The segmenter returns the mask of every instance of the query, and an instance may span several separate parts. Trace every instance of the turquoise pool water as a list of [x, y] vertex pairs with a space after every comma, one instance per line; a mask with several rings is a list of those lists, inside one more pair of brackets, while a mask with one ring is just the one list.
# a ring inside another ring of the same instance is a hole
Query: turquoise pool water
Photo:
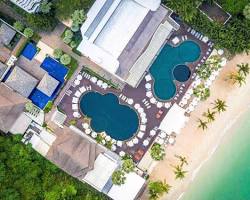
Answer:
[[[157, 97], [162, 100], [169, 100], [175, 95], [176, 91], [176, 87], [174, 81], [175, 80], [182, 82], [184, 82], [188, 80], [190, 76], [190, 70], [184, 69], [185, 63], [190, 63], [196, 61], [199, 57], [201, 53], [201, 50], [198, 44], [193, 41], [185, 41], [175, 48], [170, 45], [165, 45], [156, 59], [149, 70], [154, 79], [154, 92]], [[175, 74], [173, 72], [176, 65], [178, 68], [176, 69]], [[178, 67], [178, 65], [182, 66], [183, 67]]]
[[137, 114], [134, 110], [129, 107], [125, 105], [121, 105], [116, 95], [110, 93], [103, 95], [97, 92], [87, 92], [81, 99], [80, 104], [80, 108], [83, 114], [91, 118], [91, 128], [98, 133], [104, 131], [113, 138], [117, 140], [126, 140], [132, 137], [136, 132], [138, 128], [139, 124], [139, 120]]

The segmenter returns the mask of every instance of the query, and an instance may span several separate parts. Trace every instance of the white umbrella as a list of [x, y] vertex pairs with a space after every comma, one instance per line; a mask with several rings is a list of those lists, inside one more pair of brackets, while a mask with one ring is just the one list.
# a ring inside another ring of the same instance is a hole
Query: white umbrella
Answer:
[[102, 80], [98, 80], [97, 83], [98, 86], [101, 86], [103, 82]]
[[113, 139], [110, 141], [114, 144], [116, 144], [118, 142], [114, 139]]
[[140, 103], [139, 105], [138, 103], [134, 105], [135, 109], [139, 109], [140, 107]]
[[156, 130], [152, 129], [150, 132], [150, 136], [154, 136], [156, 134]]
[[79, 112], [74, 112], [73, 115], [73, 117], [78, 118], [82, 117], [81, 116]]
[[97, 78], [96, 77], [92, 77], [90, 80], [91, 82], [96, 83], [97, 82]]
[[144, 116], [142, 119], [141, 117], [141, 121], [143, 124], [147, 123], [147, 120]]
[[152, 80], [151, 75], [149, 74], [145, 76], [145, 80], [148, 81]]
[[153, 96], [152, 92], [151, 91], [147, 91], [146, 94], [147, 97], [150, 98]]
[[106, 143], [106, 142], [103, 138], [102, 143], [104, 146]]
[[167, 103], [166, 102], [164, 106], [166, 107], [164, 108], [170, 108], [171, 104], [172, 103], [168, 102]]
[[164, 139], [160, 138], [158, 138], [156, 142], [161, 145], [164, 144]]
[[110, 141], [111, 139], [112, 138], [108, 135], [105, 137], [106, 141]]
[[122, 141], [117, 141], [117, 146], [122, 147]]
[[183, 103], [181, 104], [186, 105], [187, 104], [187, 100], [186, 99], [182, 99], [180, 103]]
[[143, 138], [144, 134], [144, 132], [140, 131], [139, 132], [137, 135], [139, 138]]
[[82, 75], [78, 74], [80, 75], [77, 75], [77, 80], [82, 80], [83, 76], [82, 78]]
[[120, 151], [119, 154], [121, 157], [125, 156], [125, 152], [124, 151]]
[[112, 151], [116, 151], [116, 149], [117, 149], [115, 145], [112, 145], [111, 149]]
[[224, 54], [224, 50], [223, 49], [219, 49], [218, 51], [218, 55], [223, 55]]
[[158, 102], [157, 104], [157, 108], [161, 108], [163, 105], [163, 103], [162, 102]]
[[84, 129], [88, 129], [89, 128], [89, 124], [87, 123], [83, 123], [83, 125], [82, 125]]
[[132, 98], [129, 98], [127, 101], [129, 105], [132, 105], [134, 102]]
[[72, 104], [72, 110], [78, 110], [78, 104]]
[[143, 143], [144, 146], [148, 146], [149, 145], [149, 141], [148, 140], [144, 140]]
[[151, 89], [151, 84], [150, 83], [146, 83], [145, 86], [146, 89]]
[[141, 125], [140, 127], [140, 131], [145, 131], [146, 129], [146, 125]]
[[159, 135], [162, 139], [166, 138], [167, 134], [165, 132], [161, 132]]
[[208, 37], [206, 36], [205, 37], [204, 36], [202, 40], [204, 43], [208, 42]]
[[108, 84], [104, 82], [102, 85], [102, 88], [107, 89], [108, 85]]
[[140, 113], [141, 118], [145, 118], [146, 117], [146, 113], [145, 112], [141, 112], [143, 113]]
[[175, 140], [173, 137], [170, 137], [168, 141], [170, 145], [171, 144], [174, 144]]
[[143, 113], [144, 111], [144, 110], [141, 106], [139, 109], [138, 107], [138, 111], [139, 113]]
[[72, 98], [72, 103], [76, 103], [75, 104], [79, 102], [79, 98], [75, 97]]
[[192, 94], [187, 93], [189, 94], [185, 94], [183, 98], [187, 100], [190, 99], [191, 95]]
[[138, 144], [139, 141], [138, 138], [134, 137], [136, 138], [132, 138], [134, 139], [132, 140], [134, 144]]
[[153, 105], [154, 104], [157, 102], [155, 98], [153, 96], [151, 99], [150, 97], [150, 101]]
[[80, 84], [80, 80], [76, 79], [74, 82], [75, 85], [79, 85]]
[[191, 112], [195, 110], [193, 109], [195, 109], [193, 105], [191, 105], [190, 104], [189, 109]]
[[221, 63], [220, 64], [222, 67], [226, 65], [227, 61], [227, 59], [223, 57]]
[[[91, 132], [91, 129], [87, 128], [85, 131], [86, 134], [90, 134]], [[95, 134], [95, 132], [91, 133], [93, 134]]]
[[191, 88], [187, 90], [186, 94], [191, 94], [189, 95], [193, 94], [193, 89]]
[[79, 90], [82, 94], [83, 93], [87, 90], [86, 89], [83, 85], [83, 87], [79, 88]]
[[127, 144], [129, 147], [133, 147], [134, 145], [135, 144], [131, 141], [127, 142]]
[[92, 132], [91, 135], [94, 139], [95, 138], [97, 137], [97, 133], [96, 132]]
[[81, 96], [81, 92], [77, 90], [75, 93], [76, 98], [77, 97], [80, 97]]

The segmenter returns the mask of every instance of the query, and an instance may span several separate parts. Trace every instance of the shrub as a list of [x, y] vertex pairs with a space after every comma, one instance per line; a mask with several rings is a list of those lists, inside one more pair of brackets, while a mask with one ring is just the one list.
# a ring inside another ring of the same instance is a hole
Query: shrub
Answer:
[[32, 29], [30, 28], [25, 28], [24, 30], [24, 34], [27, 38], [31, 38], [32, 37], [34, 33]]
[[30, 112], [31, 110], [32, 112], [33, 107], [34, 107], [32, 103], [30, 102], [29, 102], [25, 104], [25, 107], [26, 111]]
[[50, 112], [53, 106], [53, 105], [52, 101], [49, 101], [45, 107], [44, 110], [45, 114], [46, 113]]
[[64, 38], [72, 38], [73, 36], [73, 32], [72, 31], [68, 29], [69, 30], [66, 30], [64, 34]]
[[165, 156], [165, 152], [164, 148], [162, 148], [160, 144], [156, 143], [155, 142], [151, 148], [150, 153], [150, 154], [153, 159], [159, 161], [159, 160], [163, 160], [164, 156]]
[[195, 89], [194, 87], [194, 96], [198, 97], [199, 98], [203, 101], [204, 101], [210, 96], [210, 92], [209, 88], [206, 88], [204, 84], [202, 84], [198, 85]]
[[150, 182], [148, 187], [149, 191], [150, 199], [155, 200], [162, 196], [164, 193], [168, 193], [170, 189], [171, 186], [164, 182], [160, 181], [156, 181], [154, 182]]
[[71, 41], [70, 46], [72, 47], [70, 48], [74, 48], [77, 47], [77, 43], [75, 41]]
[[24, 26], [22, 22], [20, 21], [16, 21], [13, 26], [14, 26], [15, 29], [21, 32], [24, 30]]
[[34, 14], [28, 14], [26, 18], [27, 22], [31, 28], [32, 27], [34, 30], [39, 31], [52, 31], [55, 26], [56, 26], [57, 22], [56, 18], [54, 16], [46, 14], [41, 13], [38, 13]]
[[65, 37], [64, 36], [63, 41], [65, 44], [69, 44], [72, 40], [71, 38]]
[[80, 28], [78, 24], [74, 24], [74, 22], [71, 27], [71, 31], [75, 32], [79, 31]]
[[127, 173], [134, 171], [135, 165], [132, 159], [130, 158], [131, 159], [127, 159], [123, 160], [122, 166], [122, 170]]
[[49, 13], [51, 9], [52, 5], [52, 3], [50, 2], [47, 1], [49, 0], [45, 0], [41, 3], [40, 8], [40, 12], [44, 13], [45, 14]]
[[114, 172], [113, 171], [112, 178], [112, 183], [116, 185], [120, 185], [124, 184], [126, 179], [125, 174], [123, 171], [119, 170], [118, 170]]
[[86, 17], [85, 12], [84, 14], [84, 10], [75, 10], [73, 14], [72, 13], [71, 18], [74, 24], [80, 25], [85, 21]]
[[71, 60], [71, 57], [69, 55], [65, 54], [64, 54], [60, 57], [60, 61], [63, 65], [67, 65], [70, 64]]
[[56, 59], [61, 59], [59, 58], [63, 55], [63, 51], [60, 49], [58, 48], [54, 50], [53, 54]]
[[71, 119], [69, 122], [69, 124], [74, 126], [75, 124], [76, 126], [77, 121], [75, 119]]
[[246, 18], [246, 19], [250, 20], [250, 3], [247, 5], [246, 5], [243, 11], [243, 13]]

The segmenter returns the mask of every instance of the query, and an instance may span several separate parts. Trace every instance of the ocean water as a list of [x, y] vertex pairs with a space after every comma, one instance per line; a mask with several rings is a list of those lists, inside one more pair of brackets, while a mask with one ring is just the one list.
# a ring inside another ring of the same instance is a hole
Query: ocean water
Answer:
[[250, 200], [250, 112], [248, 112], [240, 118], [232, 128], [232, 132], [227, 134], [225, 138], [223, 139], [221, 144], [210, 159], [203, 165], [186, 192], [180, 200]]

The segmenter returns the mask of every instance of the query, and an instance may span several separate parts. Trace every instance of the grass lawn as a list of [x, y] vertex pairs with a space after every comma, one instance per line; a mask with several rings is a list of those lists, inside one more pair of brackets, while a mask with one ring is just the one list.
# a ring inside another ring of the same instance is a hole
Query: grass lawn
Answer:
[[71, 56], [71, 61], [69, 65], [68, 66], [69, 70], [67, 74], [65, 79], [68, 80], [71, 78], [78, 66], [78, 64], [77, 60], [72, 57]]
[[50, 112], [53, 106], [53, 105], [52, 101], [49, 101], [46, 105], [44, 109], [45, 114], [46, 113]]

